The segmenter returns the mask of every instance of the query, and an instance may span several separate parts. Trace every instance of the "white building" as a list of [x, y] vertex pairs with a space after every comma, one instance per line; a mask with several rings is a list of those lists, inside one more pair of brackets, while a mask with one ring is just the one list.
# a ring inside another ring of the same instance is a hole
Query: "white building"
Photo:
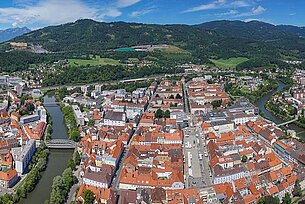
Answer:
[[85, 125], [85, 120], [83, 115], [80, 109], [77, 105], [72, 105], [73, 110], [74, 114], [77, 124], [82, 126]]
[[104, 120], [104, 125], [111, 126], [125, 126], [127, 117], [125, 116], [127, 115], [123, 112], [108, 111], [105, 113]]
[[36, 141], [32, 139], [30, 139], [26, 144], [21, 147], [11, 149], [14, 162], [15, 162], [15, 168], [18, 173], [18, 175], [22, 175], [30, 162], [32, 157], [36, 150]]

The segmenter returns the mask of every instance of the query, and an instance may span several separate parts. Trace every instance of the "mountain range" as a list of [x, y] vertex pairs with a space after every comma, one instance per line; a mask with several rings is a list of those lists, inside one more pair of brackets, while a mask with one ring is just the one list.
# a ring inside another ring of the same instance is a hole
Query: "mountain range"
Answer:
[[[167, 25], [115, 22], [110, 23], [100, 22], [88, 19], [84, 19], [74, 22], [56, 26], [50, 26], [21, 35], [11, 40], [17, 42], [25, 42], [41, 46], [51, 52], [47, 55], [32, 54], [31, 57], [24, 52], [13, 51], [8, 53], [6, 52], [9, 48], [9, 43], [3, 43], [0, 47], [0, 69], [7, 71], [25, 69], [29, 64], [41, 62], [46, 59], [50, 61], [57, 59], [62, 59], [93, 54], [108, 58], [122, 59], [152, 57], [163, 61], [163, 65], [169, 62], [168, 66], [172, 66], [179, 63], [184, 63], [191, 62], [204, 64], [211, 63], [216, 59], [227, 59], [233, 57], [243, 57], [249, 60], [238, 65], [237, 69], [268, 67], [280, 67], [289, 66], [283, 61], [288, 60], [301, 60], [305, 59], [305, 28], [301, 27], [286, 25], [273, 25], [268, 23], [257, 21], [244, 22], [242, 21], [215, 21], [204, 23], [197, 25], [187, 25], [179, 24]], [[112, 50], [117, 48], [128, 47], [139, 45], [150, 45], [153, 44], [167, 44], [175, 46], [186, 52], [172, 54], [155, 52], [144, 53], [142, 52], [132, 53], [128, 52], [122, 53], [113, 52]]]
[[31, 31], [30, 29], [26, 27], [22, 27], [22, 28], [17, 27], [15, 28], [9, 28], [4, 30], [0, 30], [0, 43], [10, 40], [16, 37], [30, 32]]
[[225, 58], [237, 56], [244, 56], [250, 58], [263, 55], [268, 57], [279, 58], [282, 56], [290, 56], [294, 58], [305, 58], [305, 28], [301, 27], [281, 25], [277, 26], [267, 23], [256, 21], [247, 22], [239, 21], [216, 21], [205, 23], [198, 25], [166, 25], [148, 24], [117, 22], [111, 23], [98, 22], [87, 19], [57, 26], [51, 26], [34, 31], [15, 38], [14, 41], [38, 44], [51, 51], [56, 52], [64, 52], [99, 53], [103, 51], [120, 47], [127, 47], [146, 44], [171, 44], [186, 50], [199, 57], [204, 58]]

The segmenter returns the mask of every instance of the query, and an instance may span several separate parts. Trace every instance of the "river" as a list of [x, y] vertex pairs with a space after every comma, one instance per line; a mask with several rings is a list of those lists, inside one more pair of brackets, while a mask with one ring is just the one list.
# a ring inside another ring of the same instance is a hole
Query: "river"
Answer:
[[[268, 111], [265, 107], [266, 102], [270, 99], [270, 97], [277, 92], [283, 90], [281, 89], [285, 88], [285, 84], [281, 82], [278, 82], [278, 86], [277, 89], [276, 89], [260, 98], [260, 99], [256, 101], [256, 106], [258, 106], [261, 112], [269, 119], [278, 124], [285, 122], [280, 118], [277, 117]], [[296, 131], [300, 137], [305, 138], [305, 129], [299, 127], [294, 124], [290, 124], [288, 127], [288, 128]]]
[[[43, 204], [45, 200], [49, 200], [50, 193], [52, 188], [53, 178], [57, 176], [62, 174], [66, 167], [67, 161], [71, 158], [73, 154], [73, 150], [50, 150], [49, 158], [46, 170], [42, 174], [42, 176], [39, 182], [33, 191], [29, 194], [27, 198], [20, 201], [19, 204]], [[47, 110], [52, 117], [53, 125], [52, 139], [67, 139], [68, 137], [67, 130], [63, 121], [62, 113], [59, 106], [54, 106], [50, 107], [46, 107]], [[47, 103], [51, 103], [55, 102], [55, 96], [46, 95], [43, 100]]]

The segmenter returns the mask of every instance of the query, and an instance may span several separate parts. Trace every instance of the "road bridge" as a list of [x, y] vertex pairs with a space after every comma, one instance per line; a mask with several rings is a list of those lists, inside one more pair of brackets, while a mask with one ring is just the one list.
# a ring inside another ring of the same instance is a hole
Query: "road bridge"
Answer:
[[74, 140], [62, 139], [50, 139], [52, 140], [47, 140], [46, 142], [46, 146], [50, 149], [75, 149], [76, 147], [76, 142], [72, 141]]
[[60, 103], [58, 102], [50, 102], [46, 103], [43, 103], [43, 106], [46, 107], [56, 107], [60, 105]]

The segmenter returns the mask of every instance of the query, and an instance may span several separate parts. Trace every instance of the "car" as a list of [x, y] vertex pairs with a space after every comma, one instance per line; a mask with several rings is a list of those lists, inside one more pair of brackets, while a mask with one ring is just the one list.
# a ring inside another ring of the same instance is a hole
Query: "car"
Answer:
[[206, 153], [204, 153], [205, 157], [208, 157], [208, 154]]

